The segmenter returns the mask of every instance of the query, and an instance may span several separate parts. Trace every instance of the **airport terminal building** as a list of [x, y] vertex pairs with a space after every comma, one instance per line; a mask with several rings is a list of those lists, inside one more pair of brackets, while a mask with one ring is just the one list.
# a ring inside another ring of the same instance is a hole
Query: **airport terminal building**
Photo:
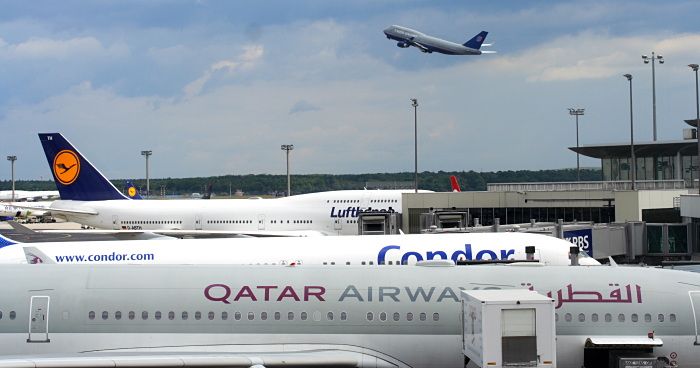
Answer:
[[[444, 224], [464, 226], [463, 231], [499, 231], [513, 231], [512, 225], [521, 224], [516, 231], [526, 231], [529, 227], [542, 229], [537, 225], [563, 223], [567, 227], [587, 231], [596, 247], [594, 258], [617, 257], [622, 261], [656, 263], [667, 260], [692, 260], [694, 255], [700, 255], [700, 198], [698, 194], [698, 144], [696, 140], [652, 142], [635, 144], [635, 165], [632, 165], [630, 144], [587, 145], [569, 150], [601, 160], [602, 179], [595, 182], [529, 183], [488, 184], [487, 192], [416, 193], [404, 194], [401, 228], [405, 233], [417, 233], [429, 231], [428, 227], [439, 228]], [[463, 213], [461, 221], [441, 220], [440, 214]], [[634, 182], [630, 176], [634, 166], [636, 174]], [[425, 221], [429, 213], [434, 213], [431, 221]]]

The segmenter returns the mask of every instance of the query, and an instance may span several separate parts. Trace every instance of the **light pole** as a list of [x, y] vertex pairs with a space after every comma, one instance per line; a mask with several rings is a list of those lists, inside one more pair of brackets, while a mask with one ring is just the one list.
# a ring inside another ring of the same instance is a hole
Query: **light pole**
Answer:
[[633, 114], [632, 105], [633, 107], [632, 100], [632, 74], [625, 74], [624, 76], [628, 79], [629, 83], [630, 109], [630, 120], [631, 142], [631, 186], [632, 190], [635, 190], [636, 166], [636, 161], [634, 148], [633, 129]]
[[14, 202], [15, 200], [15, 187], [14, 168], [14, 163], [17, 159], [17, 156], [7, 156], [7, 160], [10, 161], [11, 161], [11, 166], [12, 186], [12, 197], [11, 201]]
[[146, 178], [147, 184], [146, 182], [147, 189], [146, 193], [146, 198], [149, 198], [151, 193], [150, 190], [149, 169], [149, 158], [152, 154], [152, 150], [143, 150], [145, 151], [141, 151], [141, 153], [146, 159]]
[[663, 56], [657, 55], [653, 52], [651, 58], [646, 55], [642, 55], [642, 58], [645, 64], [648, 64], [650, 59], [652, 66], [652, 87], [653, 109], [653, 141], [657, 141], [657, 136], [656, 113], [656, 108], [655, 85], [655, 60], [659, 59], [659, 64], [663, 64], [664, 62]]
[[[579, 130], [578, 117], [585, 114], [584, 113], [585, 109], [580, 109], [568, 108], [570, 115], [575, 115], [576, 119], [576, 144], [577, 150], [579, 147]], [[577, 151], [577, 181], [580, 182], [580, 162], [578, 150]]]
[[289, 155], [290, 151], [294, 149], [294, 145], [281, 145], [281, 149], [285, 151], [286, 151], [287, 171], [287, 189], [286, 196], [290, 196], [291, 195], [290, 190], [291, 192], [290, 185], [290, 172]]
[[[699, 164], [695, 165], [700, 167], [700, 100], [698, 94], [698, 74], [699, 64], [689, 64], [688, 66], [692, 68], [695, 73], [696, 87], [696, 118], [695, 122], [696, 130], [696, 134], [698, 141], [698, 163]], [[700, 184], [699, 186], [699, 194], [700, 192]], [[691, 173], [691, 180], [692, 178], [692, 171]]]
[[415, 168], [414, 172], [415, 172], [414, 184], [415, 194], [418, 190], [418, 182], [417, 159], [417, 108], [419, 105], [416, 98], [412, 98], [412, 105], [414, 108], [414, 158]]

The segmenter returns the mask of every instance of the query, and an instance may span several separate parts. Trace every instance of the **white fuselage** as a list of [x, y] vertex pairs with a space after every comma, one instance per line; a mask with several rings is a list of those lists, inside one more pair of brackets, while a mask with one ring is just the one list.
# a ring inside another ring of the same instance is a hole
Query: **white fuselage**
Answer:
[[[0, 269], [0, 313], [0, 343], [3, 355], [19, 355], [28, 360], [59, 353], [64, 360], [83, 352], [97, 352], [104, 356], [151, 354], [151, 358], [179, 353], [198, 355], [215, 353], [253, 356], [274, 353], [289, 359], [300, 350], [328, 360], [327, 350], [358, 358], [357, 366], [442, 367], [461, 367], [464, 361], [461, 349], [460, 289], [533, 289], [556, 300], [557, 368], [581, 368], [587, 337], [606, 337], [615, 339], [644, 338], [652, 332], [664, 345], [652, 348], [655, 355], [668, 357], [681, 367], [700, 367], [700, 346], [696, 345], [699, 310], [692, 308], [700, 290], [700, 275], [687, 272], [631, 267], [515, 267], [511, 266], [391, 267], [345, 266], [341, 267], [221, 266], [72, 266], [50, 265], [38, 267], [9, 265]], [[12, 359], [0, 355], [0, 366], [10, 366]]]
[[269, 199], [254, 198], [231, 200], [147, 200], [57, 201], [52, 204], [51, 208], [92, 212], [97, 214], [80, 214], [62, 213], [62, 218], [100, 229], [237, 231], [288, 231], [311, 230], [320, 232], [327, 235], [358, 235], [357, 217], [360, 210], [381, 210], [401, 212], [401, 194], [413, 191], [389, 190], [347, 190], [305, 194], [288, 197]]
[[[420, 234], [406, 235], [325, 237], [275, 237], [220, 239], [184, 239], [30, 243], [21, 243], [0, 247], [0, 263], [26, 263], [123, 264], [287, 264], [320, 265], [391, 265], [414, 264], [418, 261], [445, 259], [454, 261], [465, 260], [526, 260], [526, 246], [532, 246], [536, 249], [533, 258], [547, 265], [570, 265], [569, 251], [572, 244], [564, 240], [538, 234], [516, 233], [464, 233], [433, 235]], [[586, 265], [600, 265], [593, 258], [581, 257], [578, 263]], [[25, 248], [30, 256], [25, 258]], [[28, 248], [36, 248], [38, 252]]]

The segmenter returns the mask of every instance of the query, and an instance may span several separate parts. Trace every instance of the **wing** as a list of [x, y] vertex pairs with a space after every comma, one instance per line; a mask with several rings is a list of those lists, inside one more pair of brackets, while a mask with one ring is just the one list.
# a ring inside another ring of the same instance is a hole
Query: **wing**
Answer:
[[426, 47], [421, 44], [414, 41], [412, 39], [410, 40], [407, 39], [405, 42], [408, 44], [417, 48], [421, 51], [425, 53], [430, 53], [433, 52]]
[[[362, 362], [360, 354], [335, 350], [274, 353], [253, 353], [249, 354], [237, 353], [185, 353], [181, 354], [175, 353], [154, 354], [140, 353], [82, 354], [60, 355], [53, 356], [47, 355], [35, 355], [24, 357], [0, 356], [0, 368], [37, 367], [53, 368], [64, 367], [196, 367], [228, 367], [232, 368], [265, 367], [271, 368], [276, 367], [356, 367]], [[386, 364], [377, 366], [390, 366]]]
[[25, 205], [21, 205], [13, 202], [12, 206], [25, 209], [36, 211], [44, 211], [52, 215], [64, 213], [67, 214], [71, 214], [76, 215], [74, 214], [89, 215], [98, 215], [99, 213], [95, 211], [79, 210], [62, 209], [58, 209], [50, 207], [40, 207]]

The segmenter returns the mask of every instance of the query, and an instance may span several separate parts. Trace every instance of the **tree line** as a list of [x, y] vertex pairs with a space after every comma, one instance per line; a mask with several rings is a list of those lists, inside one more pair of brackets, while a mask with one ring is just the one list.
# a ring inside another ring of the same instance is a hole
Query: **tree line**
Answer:
[[[287, 186], [287, 175], [249, 174], [247, 175], [231, 175], [207, 177], [150, 179], [150, 186], [152, 195], [187, 195], [193, 193], [204, 193], [207, 184], [213, 184], [213, 192], [218, 196], [227, 196], [241, 190], [244, 195], [272, 195], [285, 193]], [[462, 191], [483, 191], [487, 189], [487, 183], [563, 182], [577, 181], [577, 170], [573, 169], [543, 170], [536, 171], [527, 170], [487, 172], [465, 171], [444, 171], [432, 172], [426, 171], [418, 173], [418, 188], [422, 189], [442, 192], [451, 191], [450, 176], [454, 175], [457, 179]], [[411, 172], [399, 173], [345, 174], [338, 175], [322, 174], [291, 175], [291, 193], [296, 194], [336, 190], [371, 189], [413, 189], [415, 174]], [[17, 190], [57, 190], [54, 181], [19, 180], [14, 183]], [[602, 181], [602, 174], [600, 169], [585, 168], [580, 171], [581, 181]], [[146, 179], [136, 179], [131, 182], [143, 192], [146, 188]], [[126, 179], [111, 180], [115, 187], [123, 191]], [[0, 190], [11, 190], [11, 180], [0, 181]]]

